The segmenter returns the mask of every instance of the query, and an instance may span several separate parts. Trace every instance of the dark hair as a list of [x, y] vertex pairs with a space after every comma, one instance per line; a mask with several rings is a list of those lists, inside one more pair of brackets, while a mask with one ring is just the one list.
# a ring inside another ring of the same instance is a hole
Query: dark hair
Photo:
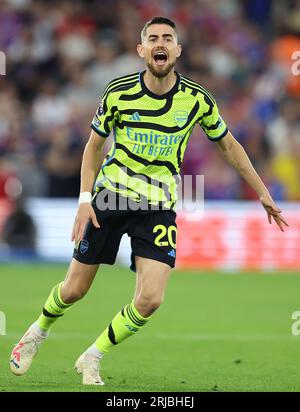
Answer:
[[146, 30], [147, 32], [148, 27], [154, 24], [164, 24], [168, 25], [174, 29], [177, 38], [178, 35], [177, 32], [176, 24], [171, 20], [167, 18], [163, 17], [154, 17], [154, 18], [148, 21], [147, 21], [142, 30], [141, 35], [141, 36], [142, 43], [146, 35]]

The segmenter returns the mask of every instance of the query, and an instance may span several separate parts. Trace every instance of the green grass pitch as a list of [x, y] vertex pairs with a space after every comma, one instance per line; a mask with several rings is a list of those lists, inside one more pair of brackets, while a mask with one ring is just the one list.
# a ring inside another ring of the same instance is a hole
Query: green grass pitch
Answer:
[[222, 391], [300, 391], [300, 337], [291, 334], [292, 313], [300, 309], [300, 277], [292, 274], [242, 274], [238, 275], [173, 271], [163, 305], [141, 332], [113, 349], [102, 361], [101, 374], [106, 383], [104, 387], [82, 387], [81, 378], [73, 371], [74, 361], [95, 339], [122, 307], [130, 301], [136, 278], [129, 270], [116, 266], [104, 266], [100, 268], [96, 279], [88, 295], [78, 303], [54, 326], [50, 337], [43, 345], [29, 372], [24, 377], [16, 377], [10, 373], [8, 363], [9, 355], [13, 346], [25, 331], [28, 326], [39, 314], [52, 286], [63, 278], [67, 267], [63, 265], [0, 265], [0, 310], [6, 314], [6, 336], [0, 336], [0, 391], [57, 391], [140, 392], [179, 391], [183, 392]]

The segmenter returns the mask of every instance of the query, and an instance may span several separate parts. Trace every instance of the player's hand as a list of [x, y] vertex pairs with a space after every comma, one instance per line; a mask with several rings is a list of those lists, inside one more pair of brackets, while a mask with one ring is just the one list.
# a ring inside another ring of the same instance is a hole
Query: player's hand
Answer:
[[75, 240], [76, 243], [82, 240], [87, 223], [91, 220], [93, 224], [96, 228], [100, 228], [95, 212], [91, 204], [87, 203], [83, 203], [79, 205], [77, 213], [73, 227], [71, 239], [73, 241]]
[[281, 214], [282, 212], [276, 205], [268, 192], [260, 197], [260, 200], [267, 213], [268, 217], [268, 220], [271, 225], [272, 221], [272, 217], [282, 232], [284, 232], [284, 226], [289, 226], [289, 225], [286, 221]]

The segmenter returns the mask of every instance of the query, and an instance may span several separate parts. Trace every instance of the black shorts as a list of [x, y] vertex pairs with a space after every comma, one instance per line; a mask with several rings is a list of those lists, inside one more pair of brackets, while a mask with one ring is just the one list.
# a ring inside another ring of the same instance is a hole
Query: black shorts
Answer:
[[145, 212], [145, 211], [119, 210], [114, 211], [108, 210], [99, 210], [96, 205], [96, 199], [94, 199], [92, 204], [101, 228], [95, 228], [91, 221], [87, 225], [84, 236], [80, 243], [75, 247], [73, 256], [77, 261], [87, 264], [98, 264], [103, 263], [111, 265], [115, 263], [116, 258], [122, 236], [127, 233], [131, 240], [131, 270], [136, 271], [134, 256], [138, 256], [148, 258], [168, 264], [172, 269], [175, 265], [176, 253], [176, 237], [177, 233], [176, 214], [173, 210], [160, 210]]

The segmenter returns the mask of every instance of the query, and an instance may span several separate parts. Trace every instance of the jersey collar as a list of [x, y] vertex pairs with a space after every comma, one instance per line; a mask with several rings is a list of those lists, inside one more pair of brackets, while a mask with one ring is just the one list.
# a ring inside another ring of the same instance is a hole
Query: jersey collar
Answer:
[[145, 69], [144, 71], [140, 72], [140, 82], [142, 90], [149, 96], [156, 99], [165, 99], [175, 94], [178, 90], [178, 89], [180, 82], [180, 75], [175, 71], [176, 76], [177, 78], [175, 83], [173, 87], [166, 93], [162, 95], [158, 95], [149, 90], [146, 85], [144, 81], [144, 75], [146, 71]]

